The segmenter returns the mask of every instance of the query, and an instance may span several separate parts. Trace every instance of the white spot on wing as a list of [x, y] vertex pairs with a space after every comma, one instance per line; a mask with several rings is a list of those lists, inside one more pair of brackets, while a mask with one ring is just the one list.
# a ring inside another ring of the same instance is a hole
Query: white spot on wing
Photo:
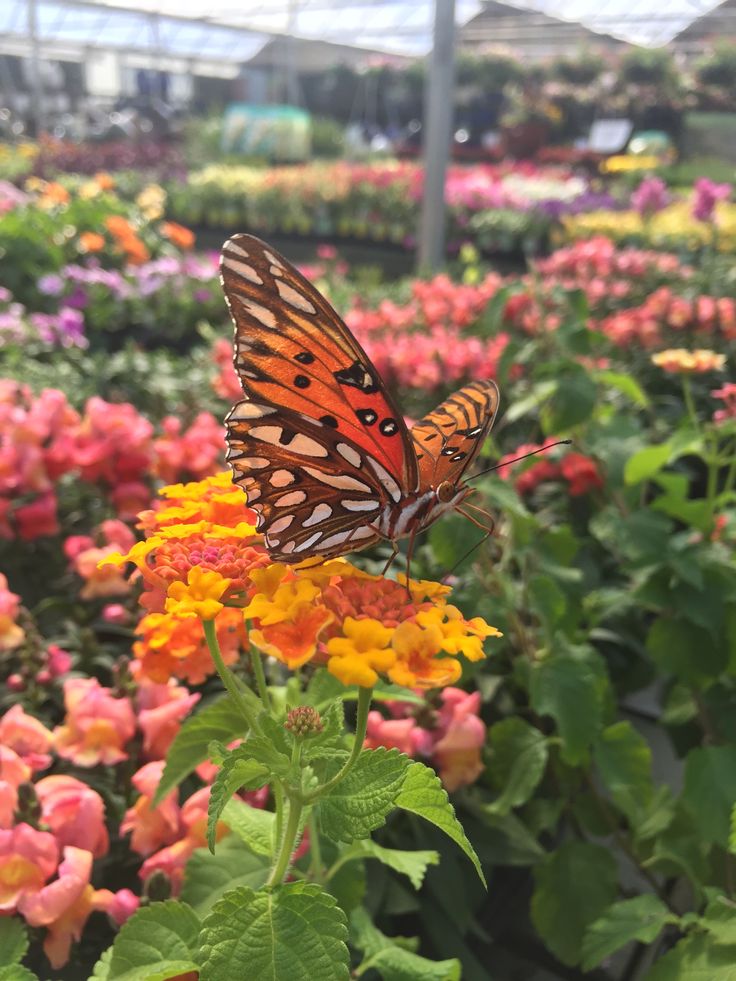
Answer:
[[274, 506], [279, 508], [284, 507], [290, 507], [298, 505], [302, 503], [306, 500], [306, 495], [304, 491], [298, 490], [294, 490], [280, 497], [274, 502]]
[[278, 259], [268, 250], [264, 249], [263, 252], [264, 255], [268, 261], [279, 268], [283, 269], [283, 266], [279, 259]]
[[282, 531], [287, 529], [293, 521], [295, 516], [292, 514], [288, 514], [280, 517], [271, 523], [268, 532], [269, 535], [275, 533], [277, 534]]
[[268, 459], [261, 457], [247, 457], [242, 460], [240, 466], [246, 466], [250, 469], [254, 469], [256, 470], [263, 469], [269, 466], [270, 462]]
[[224, 250], [232, 253], [246, 258], [249, 257], [249, 253], [233, 241], [233, 240], [229, 240], [224, 246]]
[[344, 442], [336, 443], [336, 448], [339, 454], [352, 465], [356, 467], [360, 467], [362, 461], [359, 453], [352, 447]]
[[328, 452], [327, 448], [315, 440], [303, 434], [297, 434], [288, 444], [285, 448], [289, 451], [301, 455], [316, 457], [328, 457]]
[[276, 318], [273, 312], [267, 308], [249, 299], [239, 296], [235, 296], [242, 306], [257, 320], [264, 326], [268, 328], [274, 329], [277, 323]]
[[275, 487], [285, 487], [294, 482], [295, 478], [294, 474], [286, 470], [280, 469], [274, 471], [269, 478], [269, 483]]
[[309, 517], [302, 522], [303, 526], [310, 527], [323, 521], [330, 517], [333, 513], [331, 507], [325, 503], [319, 503], [313, 510]]
[[315, 315], [317, 311], [313, 304], [301, 293], [282, 280], [276, 280], [276, 285], [279, 293], [283, 299], [293, 307], [309, 314]]
[[402, 492], [400, 486], [382, 465], [371, 456], [367, 456], [366, 458], [382, 485], [396, 503], [402, 498]]
[[350, 476], [328, 473], [309, 467], [304, 467], [303, 470], [316, 480], [331, 487], [341, 490], [349, 490], [370, 493], [372, 490], [370, 486], [359, 480]]
[[262, 285], [263, 281], [254, 268], [247, 264], [225, 256], [223, 259], [223, 265], [247, 280], [257, 285]]
[[319, 550], [330, 548], [334, 546], [375, 537], [376, 533], [374, 529], [369, 526], [360, 526], [354, 529], [341, 532], [331, 535], [324, 539], [315, 547]]
[[228, 420], [240, 420], [261, 418], [274, 413], [278, 410], [273, 406], [263, 405], [249, 400], [245, 400], [236, 404], [229, 414]]
[[349, 511], [356, 512], [377, 510], [380, 506], [380, 502], [376, 500], [361, 501], [359, 500], [341, 500], [340, 503], [343, 508]]
[[303, 551], [311, 546], [321, 538], [322, 534], [321, 532], [316, 532], [311, 536], [297, 546], [295, 546], [294, 551], [299, 552]]

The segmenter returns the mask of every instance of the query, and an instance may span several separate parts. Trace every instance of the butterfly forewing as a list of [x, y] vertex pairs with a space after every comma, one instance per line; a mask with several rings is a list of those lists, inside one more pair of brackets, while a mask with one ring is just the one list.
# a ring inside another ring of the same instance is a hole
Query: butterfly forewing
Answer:
[[370, 360], [325, 298], [282, 256], [266, 244], [249, 235], [236, 235], [224, 245], [221, 261], [221, 275], [225, 294], [235, 325], [235, 365], [248, 398], [292, 412], [292, 424], [305, 417], [335, 430], [343, 440], [368, 453], [396, 478], [405, 493], [417, 489], [417, 468], [408, 432], [400, 414]]
[[411, 434], [418, 462], [421, 486], [437, 486], [444, 481], [456, 484], [474, 460], [493, 425], [499, 404], [499, 395], [497, 385], [491, 380], [471, 382], [452, 395], [412, 427]]

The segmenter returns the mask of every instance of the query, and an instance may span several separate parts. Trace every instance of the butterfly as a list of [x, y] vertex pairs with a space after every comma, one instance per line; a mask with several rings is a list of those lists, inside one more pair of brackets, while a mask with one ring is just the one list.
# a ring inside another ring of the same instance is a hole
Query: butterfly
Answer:
[[258, 518], [258, 529], [274, 562], [296, 563], [311, 557], [331, 558], [386, 540], [398, 551], [397, 540], [408, 536], [411, 540], [443, 514], [459, 507], [472, 490], [462, 479], [493, 425], [500, 398], [494, 381], [475, 381], [463, 387], [409, 429], [372, 363], [337, 313], [313, 285], [272, 247], [253, 236], [241, 233], [225, 242], [220, 260], [221, 282], [235, 327], [234, 364], [247, 397], [233, 406], [226, 419], [229, 463]]

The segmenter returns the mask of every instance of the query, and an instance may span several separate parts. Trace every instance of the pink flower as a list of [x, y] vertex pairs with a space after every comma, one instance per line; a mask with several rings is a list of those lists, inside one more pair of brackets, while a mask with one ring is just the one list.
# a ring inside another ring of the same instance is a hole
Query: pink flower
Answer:
[[0, 745], [0, 828], [10, 828], [14, 824], [18, 798], [17, 787], [31, 779], [32, 771], [29, 765], [22, 760], [20, 756], [7, 746]]
[[695, 181], [693, 192], [693, 201], [692, 214], [695, 219], [704, 222], [711, 222], [714, 216], [716, 204], [720, 201], [727, 200], [730, 196], [732, 189], [728, 183], [718, 184], [707, 178], [700, 178]]
[[136, 698], [136, 703], [138, 710], [138, 723], [144, 737], [143, 752], [148, 759], [159, 760], [163, 758], [179, 730], [182, 719], [188, 714], [201, 697], [198, 693], [189, 693], [187, 689], [172, 682], [165, 684], [157, 684], [141, 676], [139, 682], [140, 686]]
[[0, 830], [0, 914], [11, 914], [18, 911], [24, 914], [28, 905], [56, 870], [59, 856], [58, 844], [50, 833], [38, 831], [24, 822], [9, 830]]
[[99, 794], [81, 781], [69, 775], [52, 775], [42, 779], [34, 786], [42, 809], [42, 818], [60, 845], [88, 849], [96, 859], [108, 853], [109, 841], [105, 821], [105, 805]]
[[395, 748], [409, 756], [416, 756], [422, 732], [414, 718], [385, 719], [379, 711], [374, 710], [369, 712], [365, 744], [366, 748], [374, 748], [381, 746], [388, 748]]
[[0, 652], [12, 650], [18, 647], [24, 641], [25, 631], [16, 623], [20, 608], [20, 596], [8, 590], [8, 581], [4, 574], [0, 573]]
[[181, 821], [177, 790], [173, 791], [165, 797], [161, 804], [154, 808], [152, 804], [152, 800], [163, 773], [164, 760], [147, 763], [133, 775], [132, 781], [140, 796], [134, 805], [126, 811], [120, 829], [121, 834], [131, 831], [131, 848], [140, 855], [150, 855], [162, 846], [167, 845], [176, 840], [180, 833]]
[[598, 489], [604, 486], [604, 481], [593, 459], [582, 454], [570, 452], [563, 457], [559, 465], [562, 475], [568, 483], [568, 489], [571, 496], [580, 496], [594, 489]]
[[669, 204], [670, 198], [666, 185], [662, 179], [657, 177], [646, 177], [631, 195], [631, 203], [634, 209], [644, 217], [648, 217], [663, 209]]
[[64, 857], [58, 868], [58, 878], [22, 900], [18, 908], [31, 926], [46, 926], [54, 922], [78, 900], [89, 883], [93, 858], [92, 853], [84, 849], [68, 846], [63, 849]]
[[15, 510], [14, 517], [19, 537], [25, 540], [33, 540], [40, 537], [55, 535], [61, 530], [57, 520], [56, 499], [53, 491], [40, 496], [34, 501]]
[[110, 689], [102, 687], [96, 679], [72, 678], [64, 683], [64, 699], [66, 710], [65, 724], [54, 729], [54, 741], [56, 750], [63, 758], [71, 760], [79, 766], [90, 767], [100, 764], [112, 765], [128, 758], [124, 748], [135, 733], [135, 720], [131, 704], [127, 698], [115, 698]]
[[450, 792], [474, 782], [482, 771], [481, 749], [485, 742], [486, 726], [478, 716], [481, 701], [479, 692], [469, 694], [457, 688], [449, 687], [442, 690], [441, 696], [442, 704], [439, 710], [439, 730], [441, 735], [433, 747], [432, 762], [439, 770], [439, 774], [446, 789]]
[[105, 622], [113, 624], [124, 624], [130, 621], [131, 617], [130, 613], [124, 605], [117, 603], [113, 603], [105, 605], [102, 611], [102, 617]]
[[72, 663], [72, 659], [70, 654], [56, 644], [50, 644], [47, 649], [47, 668], [54, 679], [66, 673], [70, 670]]
[[17, 704], [10, 708], [0, 720], [0, 744], [13, 750], [34, 771], [43, 770], [51, 764], [51, 757], [48, 752], [53, 742], [53, 735], [39, 720], [25, 713], [22, 707]]

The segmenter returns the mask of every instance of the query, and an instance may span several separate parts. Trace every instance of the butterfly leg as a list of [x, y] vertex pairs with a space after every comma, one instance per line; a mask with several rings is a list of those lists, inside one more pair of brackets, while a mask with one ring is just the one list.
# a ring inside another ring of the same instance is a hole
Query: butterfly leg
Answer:
[[[457, 508], [457, 511], [469, 520], [475, 525], [487, 533], [486, 537], [490, 537], [495, 529], [495, 521], [491, 514], [485, 510], [471, 504], [465, 503], [463, 508]], [[466, 511], [464, 508], [472, 510], [488, 519], [490, 523], [490, 527], [484, 525]]]
[[385, 576], [398, 555], [399, 551], [398, 545], [395, 541], [391, 543], [393, 551], [381, 573], [382, 576]]

